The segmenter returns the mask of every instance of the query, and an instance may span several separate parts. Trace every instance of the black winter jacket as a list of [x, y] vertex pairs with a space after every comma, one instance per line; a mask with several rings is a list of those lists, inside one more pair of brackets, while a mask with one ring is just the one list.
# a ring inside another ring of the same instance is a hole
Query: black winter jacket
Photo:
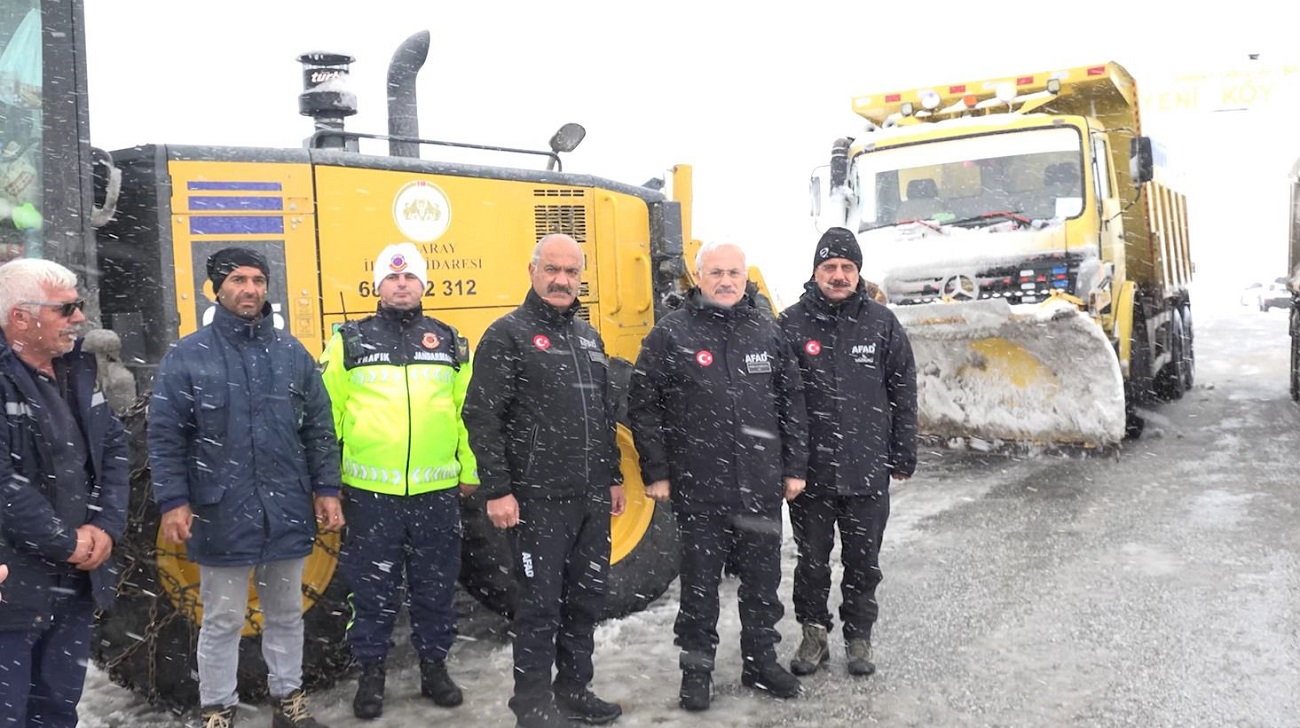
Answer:
[[589, 323], [577, 316], [579, 302], [563, 312], [548, 304], [530, 288], [524, 303], [489, 326], [474, 353], [475, 366], [462, 414], [477, 463], [481, 494], [489, 500], [512, 494], [518, 498], [557, 498], [584, 496], [609, 500], [609, 487], [623, 483], [616, 438], [616, 414], [609, 381], [603, 339]]
[[[0, 542], [0, 564], [7, 564], [11, 573], [0, 589], [0, 629], [19, 629], [48, 624], [61, 570], [76, 568], [65, 563], [76, 548], [76, 529], [85, 523], [100, 527], [114, 540], [114, 555], [118, 552], [124, 532], [129, 491], [127, 449], [121, 425], [96, 384], [96, 357], [82, 352], [80, 339], [73, 351], [55, 360], [76, 401], [76, 413], [86, 438], [90, 480], [84, 516], [74, 522], [59, 517], [55, 511], [53, 488], [56, 470], [50, 438], [57, 437], [43, 408], [30, 372], [0, 333], [0, 398], [3, 402], [6, 426], [0, 430], [0, 447], [10, 455], [0, 460], [0, 509], [3, 513]], [[91, 591], [98, 609], [108, 609], [114, 599], [119, 571], [115, 555], [90, 574]]]
[[780, 314], [779, 323], [796, 354], [805, 386], [810, 434], [809, 474], [806, 493], [826, 495], [858, 495], [876, 493], [888, 487], [890, 474], [911, 476], [916, 468], [917, 402], [916, 370], [910, 343], [900, 322], [887, 307], [869, 299], [861, 289], [837, 306], [826, 300], [814, 281], [809, 281], [800, 300]]
[[783, 477], [805, 478], [807, 462], [807, 427], [803, 389], [794, 356], [775, 321], [758, 310], [748, 295], [731, 309], [704, 304], [698, 288], [688, 292], [684, 306], [661, 319], [645, 339], [630, 381], [629, 415], [645, 484], [668, 478], [673, 505], [680, 512], [769, 512], [780, 507], [784, 492]]

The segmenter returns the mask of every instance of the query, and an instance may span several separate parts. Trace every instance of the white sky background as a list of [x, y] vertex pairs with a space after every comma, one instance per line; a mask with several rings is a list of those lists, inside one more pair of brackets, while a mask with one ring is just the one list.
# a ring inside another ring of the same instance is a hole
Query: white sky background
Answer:
[[[810, 254], [818, 234], [809, 217], [807, 182], [811, 169], [826, 162], [832, 140], [862, 128], [850, 107], [850, 96], [1117, 60], [1131, 70], [1142, 89], [1173, 74], [1245, 66], [1247, 53], [1262, 53], [1260, 63], [1292, 62], [1290, 15], [1274, 2], [1241, 0], [1229, 12], [1185, 10], [1172, 17], [1153, 0], [1132, 0], [1120, 11], [1082, 13], [1078, 4], [1024, 1], [953, 4], [839, 2], [745, 3], [671, 0], [637, 4], [581, 0], [559, 3], [505, 2], [233, 0], [212, 4], [158, 0], [89, 0], [86, 10], [93, 144], [110, 150], [147, 142], [296, 148], [311, 131], [311, 121], [296, 112], [302, 77], [295, 56], [316, 49], [353, 54], [352, 79], [362, 112], [347, 121], [351, 130], [387, 133], [384, 80], [390, 58], [403, 39], [423, 29], [432, 32], [432, 49], [418, 80], [421, 137], [540, 149], [563, 122], [576, 121], [587, 127], [587, 140], [565, 160], [566, 168], [637, 185], [680, 162], [695, 166], [695, 238], [744, 244], [785, 303], [792, 303], [811, 267]], [[1294, 119], [1298, 99], [1287, 97], [1293, 118], [1263, 111], [1146, 118], [1146, 132], [1158, 132], [1187, 176], [1199, 289], [1233, 298], [1246, 282], [1285, 274], [1286, 175], [1300, 150]]]

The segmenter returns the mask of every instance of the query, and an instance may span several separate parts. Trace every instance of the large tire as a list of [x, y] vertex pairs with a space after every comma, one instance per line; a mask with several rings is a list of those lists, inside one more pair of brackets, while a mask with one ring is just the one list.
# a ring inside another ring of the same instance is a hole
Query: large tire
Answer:
[[[158, 549], [159, 512], [152, 498], [152, 486], [146, 452], [146, 395], [123, 415], [129, 446], [131, 486], [126, 533], [114, 550], [123, 567], [115, 607], [98, 614], [91, 658], [116, 683], [134, 691], [152, 703], [183, 711], [198, 704], [197, 661], [199, 594], [195, 569], [170, 549]], [[326, 687], [341, 678], [351, 663], [344, 636], [349, 614], [346, 603], [348, 591], [340, 570], [336, 570], [338, 537], [333, 535], [317, 540], [316, 550], [309, 559], [303, 590], [306, 604], [303, 668], [304, 687], [310, 690]], [[267, 699], [266, 667], [261, 655], [260, 618], [250, 598], [250, 614], [240, 646], [238, 689], [242, 701], [256, 703]]]
[[1126, 414], [1125, 439], [1132, 440], [1140, 437], [1145, 427], [1145, 421], [1139, 410], [1149, 403], [1152, 395], [1150, 370], [1151, 362], [1150, 346], [1146, 333], [1146, 321], [1140, 301], [1134, 304], [1128, 379], [1125, 383], [1125, 410]]
[[1185, 391], [1192, 391], [1195, 381], [1195, 352], [1193, 323], [1190, 302], [1185, 302], [1180, 309], [1182, 317], [1182, 326], [1184, 347], [1183, 352], [1183, 361], [1184, 387]]
[[1293, 401], [1300, 402], [1300, 307], [1293, 303], [1290, 313], [1290, 394]]
[[1187, 389], [1187, 357], [1186, 352], [1188, 345], [1182, 315], [1178, 309], [1171, 312], [1168, 327], [1168, 342], [1170, 353], [1169, 362], [1158, 372], [1154, 383], [1156, 395], [1163, 401], [1172, 401], [1180, 399]]
[[[630, 505], [625, 514], [614, 519], [612, 526], [615, 562], [611, 564], [602, 619], [618, 618], [641, 610], [663, 594], [678, 574], [680, 555], [677, 527], [670, 507], [645, 498], [629, 433], [620, 425], [620, 447], [623, 459], [624, 488]], [[488, 608], [507, 618], [513, 617], [523, 589], [511, 542], [506, 532], [493, 527], [487, 517], [485, 504], [480, 495], [465, 499], [462, 510], [463, 531], [461, 585]]]

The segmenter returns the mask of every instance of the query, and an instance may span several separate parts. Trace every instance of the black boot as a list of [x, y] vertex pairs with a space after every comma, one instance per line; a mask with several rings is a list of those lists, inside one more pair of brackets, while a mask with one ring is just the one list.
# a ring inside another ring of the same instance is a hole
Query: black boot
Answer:
[[612, 722], [622, 715], [621, 706], [602, 700], [586, 687], [576, 688], [561, 685], [557, 683], [554, 690], [555, 704], [568, 719], [594, 725], [602, 725]]
[[516, 728], [571, 728], [574, 724], [562, 714], [553, 702], [549, 700], [522, 709], [513, 704], [511, 706], [516, 713]]
[[711, 672], [703, 670], [684, 670], [679, 696], [679, 704], [685, 711], [704, 711], [709, 709], [711, 702]]
[[432, 699], [435, 704], [442, 707], [455, 707], [461, 705], [463, 701], [463, 694], [459, 687], [455, 684], [447, 673], [445, 663], [431, 660], [422, 660], [420, 664], [421, 674], [421, 694]]
[[757, 665], [750, 661], [746, 661], [742, 673], [741, 681], [744, 686], [751, 687], [768, 693], [774, 697], [786, 699], [796, 697], [801, 690], [801, 685], [798, 679], [782, 667], [774, 660]]
[[359, 719], [368, 720], [382, 716], [386, 676], [385, 665], [380, 663], [369, 665], [362, 665], [356, 693], [353, 702], [354, 715]]

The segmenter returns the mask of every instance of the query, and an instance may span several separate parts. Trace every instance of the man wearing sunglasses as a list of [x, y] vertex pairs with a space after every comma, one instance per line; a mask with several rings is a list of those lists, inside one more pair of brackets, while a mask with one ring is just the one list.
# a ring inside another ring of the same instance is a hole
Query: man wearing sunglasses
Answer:
[[0, 394], [7, 426], [0, 428], [0, 449], [10, 454], [0, 459], [0, 560], [9, 570], [0, 610], [0, 724], [74, 728], [88, 660], [94, 609], [108, 609], [114, 598], [118, 574], [112, 553], [125, 528], [128, 493], [128, 461], [122, 427], [96, 384], [96, 358], [82, 350], [83, 300], [78, 297], [76, 275], [50, 260], [20, 259], [0, 266]]
[[302, 691], [303, 620], [302, 574], [318, 530], [336, 531], [344, 525], [339, 502], [340, 460], [330, 402], [314, 360], [298, 340], [276, 328], [266, 298], [270, 265], [259, 252], [245, 248], [224, 248], [208, 258], [207, 269], [218, 304], [212, 323], [181, 339], [160, 363], [150, 404], [148, 446], [155, 500], [160, 504], [162, 537], [172, 543], [185, 543], [188, 558], [199, 565], [203, 617], [197, 647], [200, 701], [204, 728], [229, 728], [234, 721], [238, 663], [251, 574], [263, 614], [262, 653], [267, 664], [274, 728], [318, 728]]

